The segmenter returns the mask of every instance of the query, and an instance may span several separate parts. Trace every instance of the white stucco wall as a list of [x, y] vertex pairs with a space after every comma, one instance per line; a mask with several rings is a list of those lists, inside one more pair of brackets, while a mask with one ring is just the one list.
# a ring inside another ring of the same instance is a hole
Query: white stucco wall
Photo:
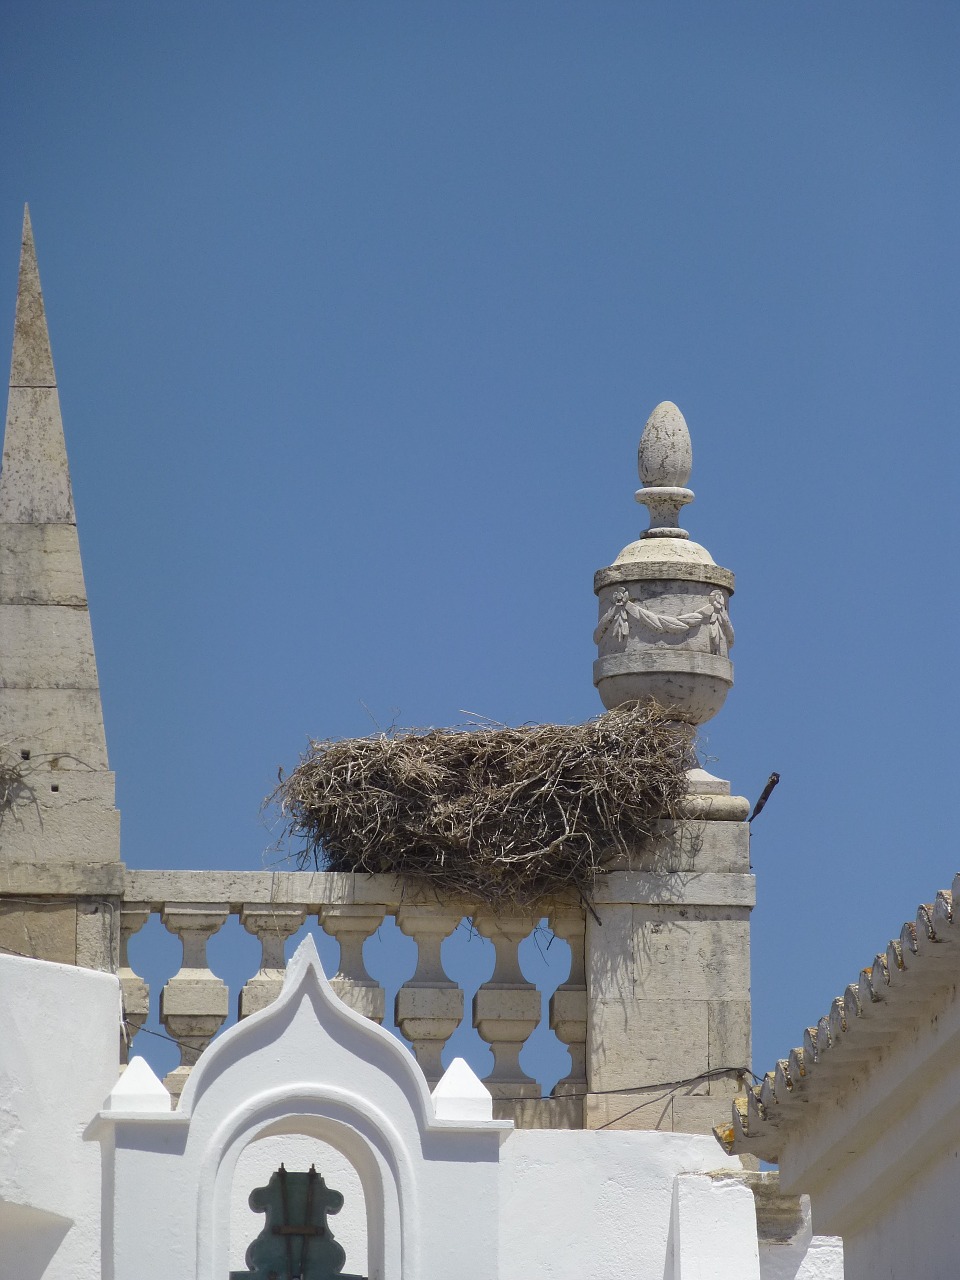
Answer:
[[0, 1280], [100, 1280], [101, 1146], [85, 1132], [117, 1079], [120, 1019], [120, 984], [112, 975], [0, 954], [0, 1272]]
[[847, 1280], [881, 1280], [885, 1277], [937, 1280], [957, 1274], [956, 1225], [960, 1195], [960, 992], [955, 980], [960, 952], [953, 944], [926, 942], [919, 956], [907, 944], [905, 964], [881, 1000], [865, 1005], [849, 1036], [870, 1036], [868, 1053], [839, 1039], [814, 1072], [804, 1121], [782, 1129], [780, 1164], [780, 1186], [787, 1192], [809, 1194], [817, 1229], [843, 1235]]
[[[671, 1218], [676, 1174], [740, 1167], [738, 1159], [726, 1157], [712, 1137], [645, 1131], [591, 1131], [517, 1130], [505, 1141], [501, 1153], [501, 1183], [500, 1280], [555, 1280], [570, 1278], [629, 1276], [631, 1280], [664, 1280], [665, 1263], [671, 1248]], [[725, 1271], [731, 1280], [744, 1280]]]
[[[467, 1273], [504, 1280], [584, 1280], [621, 1275], [650, 1280], [842, 1280], [842, 1269], [815, 1242], [758, 1252], [753, 1192], [730, 1175], [740, 1166], [709, 1137], [666, 1132], [518, 1130], [487, 1120], [490, 1098], [472, 1076], [468, 1082], [479, 1096], [464, 1100], [461, 1080], [436, 1115], [415, 1061], [386, 1032], [345, 1009], [332, 993], [310, 948], [303, 950], [279, 1002], [225, 1034], [201, 1059], [177, 1113], [166, 1110], [166, 1093], [142, 1063], [116, 1087], [119, 985], [111, 975], [12, 957], [0, 957], [0, 1280], [181, 1280], [243, 1266], [244, 1249], [264, 1224], [245, 1201], [280, 1165], [303, 1171], [313, 1163], [346, 1202], [330, 1224], [347, 1253], [346, 1271], [387, 1279], [406, 1273], [392, 1244], [378, 1263], [368, 1251], [369, 1240], [407, 1238], [419, 1280], [444, 1280]], [[225, 1241], [221, 1263], [208, 1246], [217, 1236]], [[936, 1203], [943, 1212], [950, 1189]]]
[[844, 1280], [842, 1243], [813, 1236], [808, 1206], [799, 1235], [788, 1241], [758, 1243], [754, 1198], [749, 1186], [728, 1175], [740, 1171], [739, 1159], [726, 1157], [712, 1137], [651, 1131], [594, 1131], [514, 1130], [501, 1149], [500, 1280], [602, 1280], [619, 1275], [635, 1280], [820, 1280]]
[[[712, 1138], [651, 1132], [515, 1130], [501, 1148], [500, 1280], [580, 1280], [617, 1274], [617, 1265], [633, 1280], [701, 1280], [843, 1280], [842, 1243], [813, 1237], [808, 1207], [800, 1233], [791, 1241], [757, 1242], [753, 1195], [748, 1186], [715, 1176], [719, 1168], [737, 1169], [737, 1160], [723, 1158]], [[358, 1173], [339, 1151], [318, 1140], [291, 1133], [261, 1139], [245, 1149], [235, 1171], [231, 1209], [230, 1268], [242, 1269], [245, 1247], [263, 1226], [264, 1216], [251, 1211], [246, 1202], [251, 1188], [265, 1184], [282, 1161], [289, 1170], [305, 1171], [313, 1162], [328, 1184], [345, 1195], [344, 1209], [329, 1224], [347, 1254], [345, 1271], [367, 1275], [366, 1211]], [[697, 1170], [711, 1171], [713, 1177], [697, 1177]]]
[[901, 1280], [905, 1277], [945, 1278], [960, 1275], [960, 1254], [957, 1225], [960, 1220], [960, 1146], [956, 1145], [944, 1151], [921, 1172], [903, 1181], [895, 1197], [876, 1205], [874, 1214], [858, 1228], [848, 1232], [845, 1239], [848, 1276], [873, 1280]]
[[844, 1242], [838, 1237], [814, 1236], [809, 1197], [801, 1197], [801, 1226], [792, 1239], [774, 1241], [761, 1239], [759, 1243], [760, 1272], [761, 1280], [844, 1280]]

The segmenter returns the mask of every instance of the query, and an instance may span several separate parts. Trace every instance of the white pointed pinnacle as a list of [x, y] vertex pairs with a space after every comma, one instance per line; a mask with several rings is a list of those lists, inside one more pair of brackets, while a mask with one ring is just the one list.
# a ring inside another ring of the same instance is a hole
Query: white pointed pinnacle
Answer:
[[457, 1121], [488, 1121], [492, 1119], [492, 1095], [463, 1058], [457, 1057], [451, 1063], [432, 1092], [436, 1118], [440, 1120]]
[[659, 537], [688, 538], [689, 534], [679, 527], [679, 513], [682, 506], [694, 500], [694, 494], [687, 486], [692, 468], [692, 445], [686, 421], [676, 405], [668, 401], [657, 405], [648, 419], [641, 437], [638, 453], [638, 472], [643, 486], [635, 495], [637, 501], [647, 506], [650, 514], [650, 527], [643, 533], [642, 537]]
[[169, 1112], [171, 1108], [171, 1096], [145, 1060], [135, 1055], [126, 1067], [105, 1102], [103, 1110], [133, 1113], [144, 1112]]

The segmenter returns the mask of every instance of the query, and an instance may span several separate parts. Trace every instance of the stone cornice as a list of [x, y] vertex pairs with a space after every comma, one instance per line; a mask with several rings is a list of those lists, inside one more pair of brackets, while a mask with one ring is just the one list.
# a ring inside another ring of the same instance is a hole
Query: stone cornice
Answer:
[[733, 594], [735, 585], [735, 575], [731, 571], [716, 565], [671, 560], [660, 562], [628, 562], [612, 565], [597, 571], [594, 576], [594, 592], [598, 594], [602, 588], [624, 582], [655, 580], [699, 582], [721, 587]]

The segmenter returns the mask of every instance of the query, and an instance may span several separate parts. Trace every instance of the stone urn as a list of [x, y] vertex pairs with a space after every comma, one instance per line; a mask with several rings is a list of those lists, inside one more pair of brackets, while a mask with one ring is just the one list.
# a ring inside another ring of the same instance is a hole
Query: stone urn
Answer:
[[657, 702], [676, 719], [698, 726], [718, 713], [733, 682], [733, 667], [728, 654], [735, 638], [729, 615], [729, 601], [734, 589], [734, 574], [716, 565], [709, 553], [678, 526], [680, 509], [695, 498], [687, 484], [692, 466], [692, 448], [687, 424], [676, 405], [665, 401], [656, 407], [645, 425], [639, 448], [639, 473], [642, 486], [635, 497], [650, 510], [650, 526], [639, 539], [623, 549], [611, 565], [595, 574], [594, 590], [599, 599], [599, 621], [594, 637], [598, 650], [593, 679], [606, 709], [630, 702]]

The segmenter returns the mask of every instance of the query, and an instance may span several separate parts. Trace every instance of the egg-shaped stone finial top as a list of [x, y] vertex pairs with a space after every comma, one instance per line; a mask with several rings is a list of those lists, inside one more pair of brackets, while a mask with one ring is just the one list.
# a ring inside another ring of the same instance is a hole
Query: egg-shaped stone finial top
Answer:
[[650, 513], [650, 527], [642, 534], [644, 538], [666, 537], [688, 539], [688, 533], [679, 527], [679, 513], [682, 506], [694, 500], [694, 493], [686, 487], [692, 468], [692, 444], [685, 419], [675, 403], [665, 401], [657, 405], [648, 419], [641, 437], [638, 454], [638, 470], [643, 487], [635, 493], [637, 501], [647, 506]]
[[643, 486], [664, 487], [683, 487], [688, 484], [692, 468], [692, 444], [687, 424], [679, 408], [673, 402], [665, 401], [657, 405], [647, 420], [639, 445], [638, 456], [639, 477]]

